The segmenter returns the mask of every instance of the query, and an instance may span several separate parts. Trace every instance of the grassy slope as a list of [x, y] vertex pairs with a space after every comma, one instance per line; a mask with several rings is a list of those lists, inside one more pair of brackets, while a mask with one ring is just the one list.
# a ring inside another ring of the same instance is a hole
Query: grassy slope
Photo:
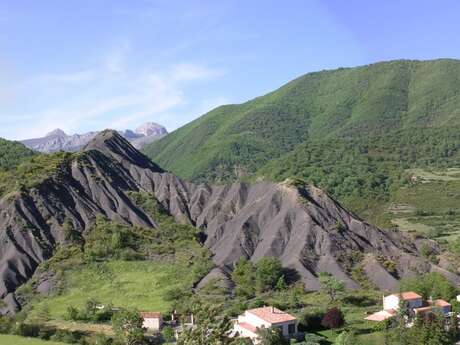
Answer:
[[69, 306], [83, 307], [88, 299], [92, 298], [104, 304], [112, 303], [116, 307], [135, 308], [141, 310], [167, 312], [170, 308], [170, 303], [163, 299], [164, 292], [171, 288], [185, 285], [190, 282], [189, 271], [182, 266], [158, 262], [144, 261], [110, 261], [102, 266], [88, 265], [78, 269], [67, 271], [65, 279], [68, 286], [61, 294], [49, 297], [35, 304], [29, 317], [34, 318], [34, 312], [41, 311], [46, 305], [52, 319], [62, 320]]
[[460, 62], [453, 60], [420, 61], [395, 61], [360, 67], [310, 73], [287, 84], [276, 91], [243, 104], [220, 107], [172, 133], [163, 139], [147, 147], [145, 151], [155, 162], [185, 178], [198, 179], [212, 178], [223, 179], [234, 176], [235, 168], [241, 172], [253, 172], [274, 158], [280, 157], [302, 142], [327, 138], [368, 134], [385, 133], [394, 129], [409, 128], [413, 126], [432, 127], [460, 124], [460, 99], [458, 91], [460, 84]]
[[64, 343], [49, 341], [47, 341], [35, 338], [29, 338], [11, 335], [0, 335], [0, 345], [64, 345]]

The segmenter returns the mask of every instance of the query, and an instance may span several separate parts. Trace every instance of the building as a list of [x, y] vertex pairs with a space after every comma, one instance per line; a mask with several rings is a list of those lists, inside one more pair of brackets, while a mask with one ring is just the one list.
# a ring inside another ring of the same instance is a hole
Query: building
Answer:
[[388, 309], [386, 310], [382, 310], [372, 314], [365, 318], [365, 320], [372, 321], [378, 321], [376, 322], [384, 321], [395, 316], [397, 312], [397, 310], [393, 309]]
[[397, 294], [393, 294], [383, 297], [383, 309], [366, 317], [365, 320], [372, 321], [383, 321], [393, 317], [396, 315], [401, 306], [403, 306], [410, 316], [425, 314], [434, 311], [434, 309], [440, 310], [444, 315], [448, 315], [451, 311], [451, 304], [441, 299], [424, 301], [422, 297], [414, 292], [404, 292]]
[[410, 310], [412, 309], [419, 308], [423, 306], [423, 297], [414, 292], [410, 291], [411, 292], [403, 292], [399, 294], [394, 294], [384, 297], [383, 298], [383, 310], [389, 310], [391, 309], [398, 310], [401, 304], [402, 305]]
[[233, 333], [237, 336], [249, 338], [256, 344], [258, 340], [257, 330], [263, 328], [278, 328], [285, 337], [289, 338], [294, 337], [297, 333], [298, 320], [293, 316], [274, 307], [268, 306], [270, 307], [265, 307], [248, 310], [242, 315], [239, 316], [237, 321], [234, 325]]
[[143, 329], [144, 327], [147, 331], [158, 332], [159, 332], [162, 326], [163, 322], [162, 318], [161, 313], [157, 312], [140, 312], [141, 316], [143, 319]]
[[451, 312], [452, 308], [451, 304], [444, 300], [440, 299], [432, 300], [430, 299], [427, 304], [423, 307], [414, 309], [414, 313], [417, 315], [418, 314], [425, 314], [435, 311], [433, 310], [438, 310], [445, 315], [447, 315]]

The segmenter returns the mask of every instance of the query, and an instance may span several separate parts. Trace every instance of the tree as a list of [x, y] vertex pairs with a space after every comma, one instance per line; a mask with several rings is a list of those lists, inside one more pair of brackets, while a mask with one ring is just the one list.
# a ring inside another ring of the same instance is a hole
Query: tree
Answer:
[[138, 311], [134, 310], [124, 310], [114, 314], [112, 318], [112, 327], [114, 331], [116, 337], [122, 344], [127, 345], [138, 345], [145, 344], [144, 339], [143, 320]]
[[275, 328], [260, 328], [257, 333], [260, 338], [260, 343], [258, 344], [265, 345], [287, 345], [291, 342], [284, 337], [279, 329]]
[[318, 277], [318, 279], [320, 283], [322, 291], [327, 294], [330, 298], [331, 301], [335, 301], [338, 297], [340, 295], [345, 291], [345, 286], [344, 282], [335, 278], [331, 275], [328, 273], [320, 273]]
[[173, 342], [176, 340], [175, 333], [174, 329], [173, 328], [169, 326], [165, 326], [162, 330], [161, 333], [162, 337], [165, 342]]
[[429, 272], [431, 273], [421, 274], [413, 277], [407, 278], [402, 279], [400, 283], [400, 291], [414, 291], [422, 295], [426, 299], [431, 298], [442, 298], [448, 300], [455, 298], [457, 294], [457, 289], [443, 276], [439, 273], [435, 272]]
[[73, 223], [71, 222], [69, 218], [65, 218], [62, 227], [65, 241], [72, 244], [81, 244], [83, 243], [82, 236], [74, 227]]
[[338, 328], [344, 325], [345, 321], [344, 320], [343, 314], [340, 309], [339, 309], [335, 307], [333, 308], [328, 310], [325, 314], [321, 322], [321, 325], [326, 328], [333, 329]]
[[449, 326], [448, 331], [450, 335], [452, 342], [457, 342], [460, 336], [459, 329], [459, 325], [458, 318], [456, 313], [453, 313], [450, 318], [449, 322]]
[[262, 257], [256, 264], [256, 282], [257, 290], [261, 292], [272, 290], [276, 286], [280, 279], [283, 275], [282, 265], [279, 259], [274, 257]]
[[232, 325], [229, 319], [225, 316], [221, 316], [220, 313], [222, 306], [202, 303], [202, 302], [198, 300], [193, 302], [191, 312], [193, 313], [196, 324], [193, 328], [184, 328], [178, 338], [177, 345], [225, 345], [233, 343], [233, 339], [227, 335]]
[[234, 269], [232, 273], [232, 279], [237, 287], [235, 289], [238, 296], [253, 297], [255, 292], [255, 269], [252, 263], [242, 256], [236, 263]]

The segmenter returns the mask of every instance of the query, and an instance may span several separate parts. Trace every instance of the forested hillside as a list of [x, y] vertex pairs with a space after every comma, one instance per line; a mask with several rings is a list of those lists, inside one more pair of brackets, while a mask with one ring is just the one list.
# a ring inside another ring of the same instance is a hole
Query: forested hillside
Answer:
[[27, 148], [21, 143], [9, 141], [4, 139], [0, 138], [0, 170], [10, 169], [16, 166], [27, 158], [33, 156], [35, 153], [31, 150]]
[[307, 74], [266, 95], [240, 105], [222, 106], [181, 128], [145, 149], [145, 153], [161, 166], [185, 178], [199, 181], [210, 180], [222, 182], [238, 179], [251, 179], [260, 178], [280, 180], [290, 176], [299, 176], [323, 188], [363, 216], [370, 217], [390, 198], [390, 192], [406, 184], [409, 176], [407, 169], [417, 167], [424, 168], [455, 167], [459, 164], [460, 135], [460, 61], [443, 59], [430, 61], [392, 61], [354, 68], [344, 68]]

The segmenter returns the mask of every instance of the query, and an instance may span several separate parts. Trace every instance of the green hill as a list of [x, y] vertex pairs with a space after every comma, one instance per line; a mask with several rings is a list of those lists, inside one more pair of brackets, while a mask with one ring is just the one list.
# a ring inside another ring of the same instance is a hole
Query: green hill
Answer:
[[366, 66], [310, 73], [296, 79], [273, 92], [240, 105], [230, 105], [219, 107], [145, 148], [144, 152], [158, 164], [184, 178], [198, 181], [211, 180], [223, 182], [239, 178], [252, 179], [259, 177], [278, 180], [291, 176], [300, 176], [323, 188], [365, 216], [376, 212], [376, 206], [390, 199], [391, 191], [401, 187], [407, 179], [406, 169], [414, 167], [449, 167], [458, 165], [460, 158], [460, 60], [441, 59], [430, 61], [410, 61], [402, 60], [378, 63]]
[[0, 170], [9, 169], [13, 168], [25, 160], [29, 157], [35, 155], [34, 151], [30, 150], [22, 144], [18, 142], [9, 141], [4, 139], [0, 138]]

